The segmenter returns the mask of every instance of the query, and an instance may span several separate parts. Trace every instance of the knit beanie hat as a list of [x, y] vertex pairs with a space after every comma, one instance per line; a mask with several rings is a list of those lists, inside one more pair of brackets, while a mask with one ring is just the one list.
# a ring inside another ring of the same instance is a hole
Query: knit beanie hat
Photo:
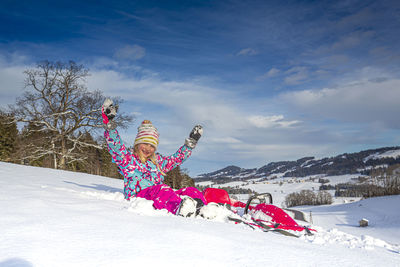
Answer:
[[138, 128], [138, 133], [135, 140], [134, 145], [145, 143], [146, 144], [150, 144], [154, 146], [157, 150], [157, 148], [159, 141], [159, 134], [156, 128], [152, 125], [151, 121], [147, 120], [144, 120], [140, 126]]

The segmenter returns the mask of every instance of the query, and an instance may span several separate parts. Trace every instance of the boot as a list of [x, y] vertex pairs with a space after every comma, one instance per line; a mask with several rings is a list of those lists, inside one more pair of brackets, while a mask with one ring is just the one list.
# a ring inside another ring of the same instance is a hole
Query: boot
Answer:
[[197, 209], [196, 210], [197, 204], [197, 203], [193, 198], [186, 196], [182, 199], [177, 214], [177, 215], [185, 217], [195, 217]]

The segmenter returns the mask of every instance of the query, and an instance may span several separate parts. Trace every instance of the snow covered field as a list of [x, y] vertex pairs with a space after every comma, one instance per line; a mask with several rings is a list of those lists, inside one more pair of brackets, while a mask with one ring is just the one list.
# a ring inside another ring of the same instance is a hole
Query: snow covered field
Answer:
[[[256, 266], [400, 266], [400, 211], [397, 207], [400, 202], [400, 196], [378, 198], [340, 205], [316, 207], [302, 207], [307, 212], [312, 211], [314, 223], [313, 227], [319, 232], [311, 237], [302, 237], [298, 239], [277, 234], [251, 230], [248, 226], [224, 222], [221, 218], [211, 221], [200, 218], [189, 219], [171, 215], [164, 211], [154, 211], [149, 200], [138, 199], [128, 202], [123, 199], [122, 190], [122, 181], [103, 177], [77, 173], [17, 165], [0, 162], [0, 266], [139, 266], [145, 264], [149, 266]], [[369, 219], [371, 227], [357, 228], [357, 221], [363, 217]], [[296, 190], [283, 185], [277, 186], [284, 191]]]
[[[318, 176], [312, 176], [301, 178], [294, 178], [280, 177], [276, 179], [267, 181], [259, 182], [255, 179], [254, 181], [246, 182], [240, 181], [236, 181], [223, 184], [215, 184], [214, 186], [212, 182], [202, 182], [197, 184], [212, 187], [234, 187], [238, 186], [242, 188], [248, 188], [258, 193], [265, 193], [267, 192], [273, 194], [273, 200], [274, 204], [280, 207], [283, 207], [283, 203], [287, 195], [294, 192], [299, 192], [302, 190], [311, 190], [317, 192], [322, 184], [318, 182]], [[348, 174], [350, 175], [328, 176], [321, 176], [321, 177], [330, 181], [326, 184], [334, 185], [341, 183], [353, 182], [358, 177], [362, 175], [358, 174]], [[360, 198], [341, 198], [337, 199], [334, 199], [335, 203], [343, 203], [346, 201], [354, 200], [358, 200]], [[242, 201], [246, 201], [249, 196], [240, 197]], [[315, 178], [315, 182], [311, 181], [310, 182], [310, 178]], [[335, 191], [332, 191], [333, 196]]]

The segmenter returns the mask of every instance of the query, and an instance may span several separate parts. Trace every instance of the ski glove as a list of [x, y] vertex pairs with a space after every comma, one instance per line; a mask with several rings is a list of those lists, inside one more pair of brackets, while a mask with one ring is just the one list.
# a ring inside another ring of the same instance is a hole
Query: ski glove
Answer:
[[190, 133], [189, 138], [188, 137], [185, 141], [185, 145], [192, 149], [194, 149], [195, 148], [198, 141], [203, 133], [203, 127], [200, 125], [196, 125]]
[[115, 117], [117, 112], [118, 106], [114, 106], [114, 105], [112, 100], [107, 98], [104, 102], [102, 106], [102, 114], [103, 122], [105, 125], [106, 129], [114, 129], [115, 127], [115, 123], [113, 120]]

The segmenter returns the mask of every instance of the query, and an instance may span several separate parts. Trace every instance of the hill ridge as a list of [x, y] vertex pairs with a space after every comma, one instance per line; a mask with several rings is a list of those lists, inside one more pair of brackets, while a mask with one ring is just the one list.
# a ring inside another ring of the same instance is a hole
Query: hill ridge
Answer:
[[393, 147], [384, 147], [373, 149], [364, 150], [359, 152], [351, 153], [345, 153], [332, 157], [326, 157], [321, 159], [317, 159], [311, 156], [292, 161], [285, 161], [271, 162], [258, 168], [245, 169], [234, 165], [230, 165], [217, 171], [201, 174], [195, 177], [196, 182], [214, 180], [216, 179], [229, 181], [240, 180], [246, 180], [258, 178], [265, 179], [271, 178], [271, 176], [277, 175], [285, 177], [302, 177], [312, 175], [337, 175], [361, 173], [365, 174], [369, 174], [370, 170], [377, 167], [386, 168], [389, 166], [400, 163], [400, 145]]

